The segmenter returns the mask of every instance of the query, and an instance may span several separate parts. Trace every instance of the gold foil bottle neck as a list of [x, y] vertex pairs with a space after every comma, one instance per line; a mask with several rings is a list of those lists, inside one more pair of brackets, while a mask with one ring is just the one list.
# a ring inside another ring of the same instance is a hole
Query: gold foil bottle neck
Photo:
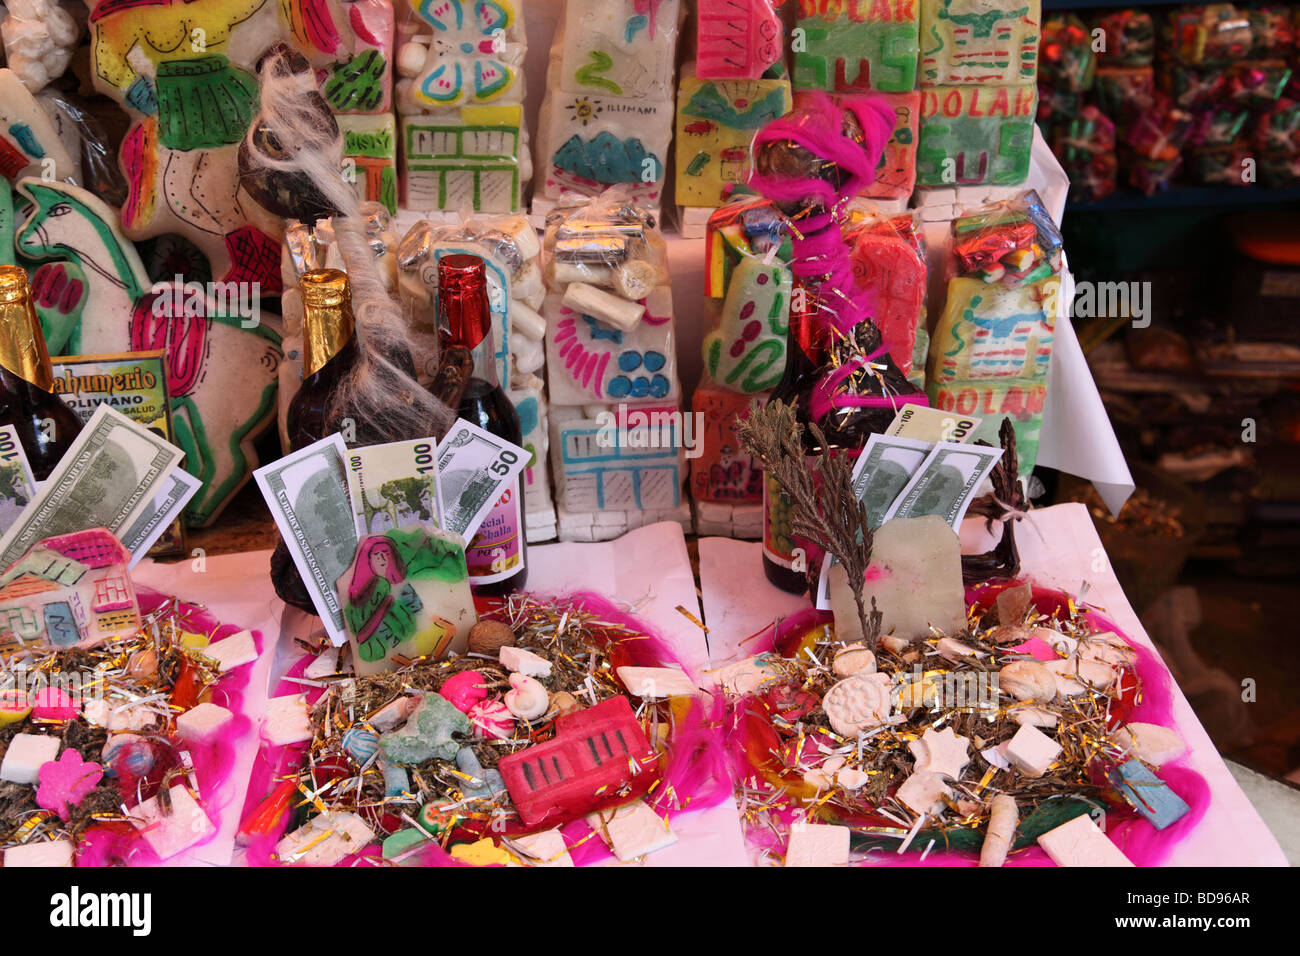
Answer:
[[0, 365], [13, 374], [47, 392], [53, 392], [53, 378], [52, 367], [38, 317], [35, 311], [26, 274], [20, 267], [0, 264]]
[[345, 346], [353, 333], [355, 323], [352, 308], [350, 284], [345, 273], [334, 268], [305, 272], [299, 282], [304, 308], [303, 331], [303, 372], [305, 377], [315, 374]]

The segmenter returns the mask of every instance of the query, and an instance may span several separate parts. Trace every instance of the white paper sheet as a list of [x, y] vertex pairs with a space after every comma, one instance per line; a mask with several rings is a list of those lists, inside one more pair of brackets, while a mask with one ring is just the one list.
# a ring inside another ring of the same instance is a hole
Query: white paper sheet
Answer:
[[251, 664], [241, 710], [250, 716], [253, 725], [235, 741], [236, 753], [224, 783], [215, 792], [202, 792], [205, 805], [220, 807], [222, 820], [217, 836], [206, 844], [171, 858], [164, 866], [223, 866], [230, 865], [252, 765], [257, 751], [261, 716], [265, 711], [266, 691], [272, 653], [280, 628], [279, 619], [284, 606], [275, 596], [269, 573], [270, 550], [203, 558], [203, 570], [197, 570], [194, 559], [165, 565], [148, 559], [132, 570], [133, 582], [205, 607], [219, 622], [262, 633], [262, 655]]
[[[1192, 832], [1173, 848], [1164, 865], [1207, 866], [1287, 865], [1281, 848], [1230, 773], [1182, 693], [1171, 680], [1173, 726], [1190, 749], [1185, 764], [1205, 778], [1211, 793], [1211, 804]], [[1058, 587], [1077, 595], [1087, 581], [1086, 602], [1099, 607], [1132, 641], [1156, 650], [1128, 603], [1108, 561], [1101, 572], [1093, 570], [1104, 551], [1085, 506], [1068, 503], [1032, 512], [1016, 529], [1023, 573], [1043, 586]], [[789, 595], [769, 585], [763, 576], [759, 543], [705, 537], [698, 542], [704, 609], [714, 667], [754, 653], [741, 643], [779, 615], [788, 615], [809, 606], [806, 598]], [[992, 547], [993, 541], [978, 518], [964, 521], [961, 536], [963, 553], [980, 553]]]

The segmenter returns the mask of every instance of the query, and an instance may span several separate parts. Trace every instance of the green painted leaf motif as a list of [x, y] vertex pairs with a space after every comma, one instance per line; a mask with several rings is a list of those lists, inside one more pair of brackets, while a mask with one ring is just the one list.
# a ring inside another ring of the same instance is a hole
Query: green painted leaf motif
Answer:
[[620, 97], [623, 93], [621, 86], [601, 75], [609, 71], [613, 65], [612, 57], [606, 52], [599, 50], [591, 50], [588, 55], [593, 62], [583, 66], [576, 71], [575, 78], [580, 84], [606, 90], [615, 95]]

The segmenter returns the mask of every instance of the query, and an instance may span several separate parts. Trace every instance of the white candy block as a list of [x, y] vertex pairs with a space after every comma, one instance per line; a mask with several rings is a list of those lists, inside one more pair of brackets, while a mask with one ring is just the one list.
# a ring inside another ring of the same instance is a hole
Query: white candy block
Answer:
[[691, 678], [682, 671], [674, 668], [623, 666], [616, 669], [620, 680], [632, 695], [646, 698], [659, 699], [680, 696], [691, 696], [697, 694], [699, 690]]
[[781, 676], [780, 670], [772, 664], [769, 656], [764, 654], [751, 657], [723, 666], [713, 673], [719, 684], [727, 693], [741, 695], [754, 693], [765, 684], [777, 679]]
[[375, 834], [356, 813], [330, 811], [319, 815], [303, 826], [282, 838], [276, 845], [276, 854], [283, 863], [328, 867], [359, 851], [376, 838]]
[[571, 867], [575, 866], [559, 828], [535, 834], [512, 838], [513, 847], [522, 853], [531, 865], [542, 867]]
[[164, 860], [203, 841], [217, 831], [204, 810], [183, 785], [173, 785], [169, 790], [170, 812], [164, 812], [156, 796], [140, 804], [128, 813], [128, 818], [159, 857]]
[[633, 330], [645, 312], [645, 306], [625, 299], [583, 282], [573, 282], [566, 287], [562, 299], [562, 305], [575, 313], [596, 318], [625, 332]]
[[846, 866], [849, 861], [851, 830], [843, 826], [796, 823], [792, 826], [784, 866], [789, 867], [813, 867]]
[[1106, 866], [1129, 867], [1134, 865], [1105, 835], [1088, 814], [1083, 814], [1038, 837], [1037, 842], [1058, 867], [1095, 867]]
[[950, 791], [943, 779], [938, 774], [928, 771], [917, 771], [910, 775], [904, 783], [897, 790], [895, 796], [902, 804], [918, 814], [928, 814], [937, 813], [944, 808], [942, 797]]
[[510, 645], [501, 646], [499, 653], [500, 664], [510, 671], [532, 677], [544, 678], [550, 676], [552, 669], [551, 662], [526, 649]]
[[19, 733], [12, 738], [0, 764], [0, 780], [22, 784], [37, 784], [39, 769], [43, 764], [57, 759], [61, 744], [59, 737]]
[[297, 694], [270, 698], [267, 703], [262, 731], [262, 735], [266, 741], [274, 746], [283, 746], [312, 740], [312, 731], [305, 695]]
[[1011, 739], [1005, 748], [1005, 755], [1010, 764], [1023, 774], [1033, 777], [1039, 777], [1046, 771], [1061, 752], [1061, 747], [1057, 742], [1029, 724], [1024, 724]]
[[317, 680], [335, 674], [338, 668], [339, 647], [330, 646], [320, 654], [305, 668], [303, 675], [306, 679]]
[[666, 820], [661, 817], [641, 799], [616, 809], [588, 815], [586, 819], [588, 824], [602, 836], [620, 861], [629, 861], [675, 844], [678, 838], [669, 828]]
[[161, 721], [160, 715], [154, 711], [147, 708], [119, 698], [111, 700], [99, 699], [87, 701], [83, 708], [83, 716], [92, 725], [105, 728], [111, 732], [132, 732], [151, 729]]
[[72, 867], [75, 855], [75, 849], [70, 841], [63, 839], [39, 842], [12, 847], [3, 852], [3, 868], [26, 867]]
[[209, 702], [204, 702], [176, 717], [176, 731], [181, 738], [188, 741], [201, 741], [209, 739], [224, 727], [233, 718], [233, 714], [227, 709]]
[[243, 630], [222, 640], [210, 643], [200, 651], [202, 655], [217, 662], [219, 671], [224, 673], [232, 669], [254, 661], [259, 657], [252, 634], [249, 630]]

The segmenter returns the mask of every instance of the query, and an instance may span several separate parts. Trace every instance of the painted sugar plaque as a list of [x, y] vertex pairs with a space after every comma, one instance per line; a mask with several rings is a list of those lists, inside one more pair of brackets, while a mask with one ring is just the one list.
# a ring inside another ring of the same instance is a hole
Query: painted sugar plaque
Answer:
[[459, 536], [417, 524], [360, 539], [353, 563], [337, 582], [357, 675], [366, 676], [395, 668], [395, 657], [440, 657], [452, 652], [465, 652], [469, 630], [477, 620], [470, 588], [463, 543]]
[[941, 86], [922, 89], [916, 176], [916, 185], [931, 186], [985, 184], [1009, 186], [1023, 183], [1028, 174], [1038, 90], [1032, 83], [1011, 87]]
[[1040, 25], [1040, 0], [918, 0], [921, 8], [921, 39], [920, 82], [922, 86], [965, 84], [1006, 86], [1036, 81]]
[[918, 0], [799, 0], [796, 33], [793, 38], [794, 62], [792, 77], [796, 89], [818, 89], [830, 92], [902, 92], [912, 90], [916, 86], [919, 24]]
[[114, 211], [87, 191], [68, 184], [27, 179], [19, 183], [19, 194], [32, 205], [15, 244], [22, 255], [42, 263], [33, 285], [40, 286], [45, 269], [64, 269], [82, 284], [75, 307], [61, 310], [53, 321], [48, 310], [41, 315], [50, 353], [98, 354], [164, 350], [176, 443], [186, 452], [184, 467], [205, 484], [186, 509], [187, 522], [200, 525], [211, 523], [257, 467], [254, 441], [273, 420], [278, 369], [281, 357], [278, 332], [272, 319], [261, 315], [257, 286], [246, 284], [151, 283], [135, 248], [118, 230]]

